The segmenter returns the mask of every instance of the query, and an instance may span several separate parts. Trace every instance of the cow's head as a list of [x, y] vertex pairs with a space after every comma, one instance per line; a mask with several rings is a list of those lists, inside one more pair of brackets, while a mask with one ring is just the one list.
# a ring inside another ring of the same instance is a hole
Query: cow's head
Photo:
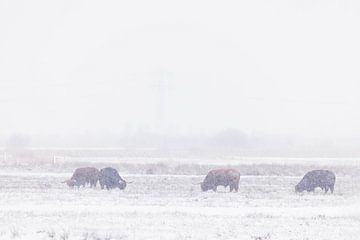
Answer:
[[208, 183], [204, 181], [205, 182], [202, 182], [200, 183], [201, 189], [203, 192], [205, 191], [209, 191], [207, 190], [212, 189], [212, 185], [211, 187]]
[[61, 183], [65, 183], [70, 187], [74, 187], [74, 186], [76, 182], [75, 180], [69, 179]]
[[118, 184], [119, 189], [123, 190], [124, 188], [125, 190], [127, 183], [126, 185], [126, 181], [122, 180], [120, 180]]
[[307, 181], [307, 179], [305, 178], [301, 180], [295, 187], [295, 191], [298, 192], [302, 192], [307, 189], [307, 184], [308, 186]]

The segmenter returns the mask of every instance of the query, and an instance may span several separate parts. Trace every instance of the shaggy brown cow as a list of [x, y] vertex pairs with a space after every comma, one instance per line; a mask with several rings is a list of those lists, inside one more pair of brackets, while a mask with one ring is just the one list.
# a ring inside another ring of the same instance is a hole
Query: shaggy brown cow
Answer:
[[116, 169], [109, 167], [108, 167], [100, 170], [99, 177], [99, 182], [102, 190], [103, 188], [104, 190], [104, 185], [107, 189], [107, 190], [118, 187], [121, 190], [125, 189], [127, 184], [125, 180], [121, 178], [121, 177]]
[[82, 185], [84, 188], [87, 183], [90, 183], [90, 187], [96, 187], [97, 182], [99, 178], [99, 171], [97, 168], [91, 167], [85, 167], [83, 168], [77, 168], [70, 179], [65, 181], [64, 182], [70, 187], [78, 186], [79, 187]]
[[309, 192], [314, 192], [315, 188], [319, 187], [327, 193], [330, 188], [331, 193], [333, 193], [336, 177], [334, 173], [330, 171], [326, 170], [314, 170], [305, 174], [305, 175], [302, 179], [295, 187], [295, 191], [298, 192], [302, 192], [305, 190]]
[[230, 192], [232, 192], [233, 188], [237, 193], [239, 186], [240, 174], [237, 170], [233, 169], [218, 169], [214, 170], [211, 170], [207, 175], [204, 180], [201, 184], [201, 190], [204, 191], [211, 189], [216, 192], [217, 190], [217, 186], [221, 185], [225, 187], [230, 186]]

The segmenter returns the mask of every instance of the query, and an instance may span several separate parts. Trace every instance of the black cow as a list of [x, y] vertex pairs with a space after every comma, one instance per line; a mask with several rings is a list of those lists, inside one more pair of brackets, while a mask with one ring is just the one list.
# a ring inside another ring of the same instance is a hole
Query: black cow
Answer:
[[336, 179], [335, 175], [333, 172], [326, 170], [314, 170], [305, 174], [305, 175], [302, 179], [295, 187], [295, 191], [298, 192], [302, 192], [305, 190], [309, 192], [314, 192], [315, 188], [319, 187], [327, 193], [330, 188], [332, 194], [333, 192]]
[[83, 168], [77, 168], [70, 179], [65, 181], [64, 182], [70, 187], [78, 186], [79, 187], [82, 185], [84, 188], [87, 183], [91, 184], [90, 185], [90, 187], [96, 187], [97, 182], [99, 177], [99, 171], [97, 168], [91, 167], [85, 167]]
[[201, 190], [204, 191], [211, 189], [214, 191], [217, 191], [217, 186], [221, 185], [225, 187], [230, 186], [230, 192], [232, 192], [233, 188], [237, 193], [239, 186], [240, 174], [237, 170], [233, 169], [217, 169], [209, 172], [202, 183], [201, 184]]
[[107, 189], [107, 190], [118, 187], [118, 188], [122, 190], [126, 188], [126, 181], [121, 178], [117, 170], [113, 168], [109, 167], [108, 167], [100, 170], [99, 178], [99, 182], [102, 190], [103, 188], [104, 190], [104, 185]]

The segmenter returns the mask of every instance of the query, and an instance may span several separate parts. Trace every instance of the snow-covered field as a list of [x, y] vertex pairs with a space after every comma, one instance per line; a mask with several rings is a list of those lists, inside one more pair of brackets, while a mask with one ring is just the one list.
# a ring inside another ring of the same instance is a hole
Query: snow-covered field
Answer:
[[117, 189], [109, 191], [89, 188], [71, 189], [61, 182], [69, 177], [71, 173], [5, 171], [0, 173], [0, 239], [57, 239], [61, 240], [84, 239], [94, 240], [113, 239], [221, 239], [284, 239], [288, 240], [293, 239], [360, 239], [360, 177], [338, 177], [333, 195], [320, 192], [299, 194], [294, 193], [294, 186], [303, 176], [242, 176], [240, 182], [240, 189], [238, 193], [225, 193], [225, 189], [220, 187], [218, 192], [201, 192], [198, 184], [204, 176], [166, 175], [122, 175], [127, 181], [134, 181], [123, 192]]

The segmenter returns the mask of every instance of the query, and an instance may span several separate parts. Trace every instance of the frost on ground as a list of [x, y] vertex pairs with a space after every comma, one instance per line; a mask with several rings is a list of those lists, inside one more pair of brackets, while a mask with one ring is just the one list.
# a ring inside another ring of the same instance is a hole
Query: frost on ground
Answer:
[[90, 239], [165, 239], [255, 239], [259, 240], [282, 239], [358, 239], [360, 232], [360, 185], [360, 178], [348, 177], [338, 177], [333, 196], [321, 192], [298, 194], [294, 193], [294, 186], [302, 176], [242, 176], [240, 182], [240, 189], [238, 193], [225, 193], [225, 188], [219, 188], [219, 192], [201, 192], [198, 184], [204, 176], [146, 175], [123, 175], [126, 180], [133, 181], [124, 191], [114, 190], [109, 191], [89, 188], [71, 189], [61, 182], [72, 174], [12, 172], [11, 174], [0, 173], [0, 239]]

